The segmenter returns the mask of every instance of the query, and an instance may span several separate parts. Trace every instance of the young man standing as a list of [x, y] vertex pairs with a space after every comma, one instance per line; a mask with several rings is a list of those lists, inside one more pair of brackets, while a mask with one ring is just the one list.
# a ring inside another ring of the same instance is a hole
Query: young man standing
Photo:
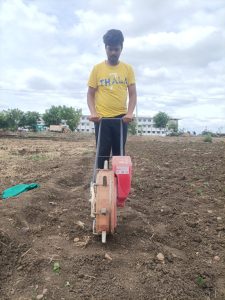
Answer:
[[[99, 153], [98, 168], [104, 168], [104, 160], [109, 160], [111, 150], [113, 156], [120, 155], [120, 118], [123, 122], [123, 148], [124, 150], [127, 136], [127, 129], [128, 123], [132, 121], [134, 108], [135, 110], [137, 96], [136, 91], [135, 79], [133, 70], [131, 66], [120, 61], [119, 58], [123, 48], [124, 37], [121, 30], [111, 29], [103, 36], [103, 40], [107, 56], [107, 60], [94, 66], [89, 78], [88, 85], [87, 101], [90, 112], [89, 120], [95, 122], [95, 129], [96, 141], [97, 143], [99, 128], [99, 123], [101, 119], [101, 132]], [[127, 104], [127, 93], [129, 97], [128, 107]]]

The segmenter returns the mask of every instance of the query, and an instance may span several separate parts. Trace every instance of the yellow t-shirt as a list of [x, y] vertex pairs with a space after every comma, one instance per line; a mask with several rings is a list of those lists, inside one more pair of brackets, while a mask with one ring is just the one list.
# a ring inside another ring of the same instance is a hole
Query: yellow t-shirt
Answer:
[[112, 117], [123, 114], [127, 114], [127, 87], [135, 83], [135, 78], [133, 70], [131, 66], [120, 61], [118, 65], [114, 66], [109, 65], [105, 62], [95, 65], [92, 71], [88, 82], [88, 86], [96, 89], [95, 98], [95, 105], [97, 113], [100, 117]]

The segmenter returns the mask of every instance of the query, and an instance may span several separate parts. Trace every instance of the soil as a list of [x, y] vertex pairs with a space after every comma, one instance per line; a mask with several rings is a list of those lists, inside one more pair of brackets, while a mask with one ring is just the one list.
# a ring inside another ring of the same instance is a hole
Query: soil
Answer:
[[[95, 151], [94, 137], [60, 134], [48, 137], [36, 136], [0, 136], [0, 170], [1, 176], [0, 191], [19, 183], [39, 183], [40, 187], [15, 197], [0, 201], [0, 300], [51, 299], [57, 300], [82, 299], [159, 299], [163, 300], [176, 299], [225, 299], [225, 139], [214, 138], [212, 143], [205, 143], [201, 137], [167, 137], [163, 138], [149, 137], [128, 137], [127, 152], [131, 157], [133, 165], [132, 189], [125, 208], [119, 210], [117, 234], [107, 237], [107, 243], [102, 245], [100, 237], [92, 234], [92, 220], [90, 216], [89, 187], [92, 175]], [[161, 260], [156, 256], [163, 253]]]

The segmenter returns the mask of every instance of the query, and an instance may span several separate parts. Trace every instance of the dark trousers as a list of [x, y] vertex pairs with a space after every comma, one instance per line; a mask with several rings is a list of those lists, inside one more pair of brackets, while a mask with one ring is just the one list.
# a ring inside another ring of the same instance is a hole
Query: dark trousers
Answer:
[[[104, 119], [103, 117], [101, 120], [101, 128], [100, 141], [98, 159], [97, 168], [103, 169], [104, 167], [104, 161], [107, 160], [109, 161], [110, 155], [111, 151], [112, 152], [112, 156], [117, 156], [121, 155], [120, 150], [120, 139], [121, 123], [120, 119], [125, 115], [121, 115], [119, 116], [113, 117], [111, 121], [110, 118]], [[123, 138], [123, 151], [122, 155], [125, 155], [125, 147], [127, 136], [127, 127], [128, 127], [126, 123], [122, 122]], [[99, 127], [100, 123], [95, 123], [95, 129], [96, 145], [97, 145], [99, 133]]]

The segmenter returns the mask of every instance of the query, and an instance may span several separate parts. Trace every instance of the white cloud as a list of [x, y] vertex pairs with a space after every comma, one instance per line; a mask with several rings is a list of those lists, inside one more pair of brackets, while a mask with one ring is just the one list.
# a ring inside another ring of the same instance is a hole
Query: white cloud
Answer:
[[136, 48], [140, 51], [148, 51], [153, 49], [151, 48], [155, 48], [159, 49], [164, 46], [170, 46], [175, 47], [179, 49], [183, 49], [193, 47], [197, 43], [203, 40], [213, 33], [217, 31], [216, 27], [210, 26], [204, 27], [200, 26], [198, 27], [192, 27], [187, 30], [179, 32], [163, 32], [151, 33], [143, 36], [128, 38], [126, 41], [126, 46], [129, 48]]
[[18, 0], [13, 0], [9, 1], [3, 1], [1, 5], [0, 22], [1, 26], [4, 26], [4, 30], [9, 26], [15, 28], [19, 28], [31, 31], [37, 31], [51, 33], [56, 32], [57, 20], [56, 16], [50, 16], [43, 13], [39, 11], [35, 5], [31, 4], [25, 5], [24, 1]]
[[102, 44], [102, 35], [110, 28], [114, 28], [118, 26], [118, 24], [122, 24], [125, 26], [133, 22], [133, 18], [132, 14], [124, 11], [119, 11], [115, 15], [108, 10], [100, 15], [98, 11], [94, 10], [79, 9], [74, 12], [76, 20], [72, 28], [68, 30], [66, 34], [70, 37], [79, 38], [83, 44], [87, 46], [94, 45]]

